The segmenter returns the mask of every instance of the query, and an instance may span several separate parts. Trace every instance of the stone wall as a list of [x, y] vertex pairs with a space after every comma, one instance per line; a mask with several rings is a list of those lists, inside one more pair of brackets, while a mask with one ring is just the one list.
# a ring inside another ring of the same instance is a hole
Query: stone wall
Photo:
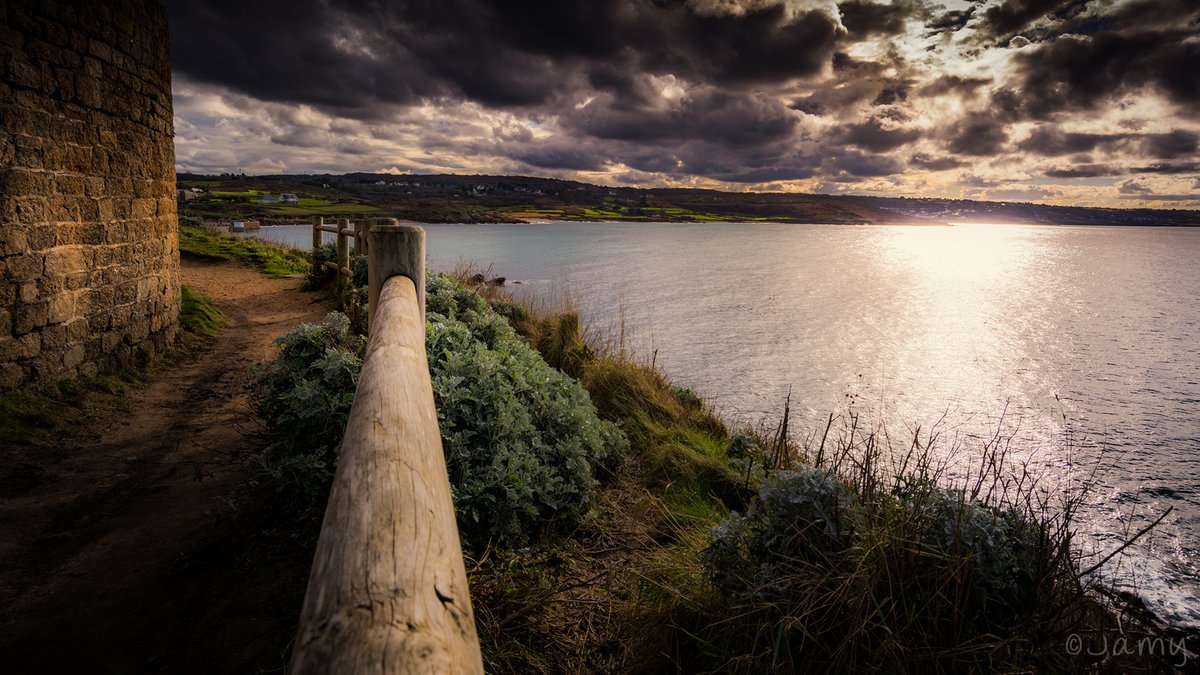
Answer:
[[166, 14], [157, 0], [105, 0], [97, 3], [66, 0], [0, 0], [0, 387], [112, 371], [153, 356], [175, 339], [179, 309], [178, 245], [170, 74]]

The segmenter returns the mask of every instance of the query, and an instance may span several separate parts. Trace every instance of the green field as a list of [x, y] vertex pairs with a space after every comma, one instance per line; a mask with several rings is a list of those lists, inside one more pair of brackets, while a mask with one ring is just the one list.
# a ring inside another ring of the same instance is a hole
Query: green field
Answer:
[[[301, 205], [273, 205], [265, 206], [265, 210], [272, 214], [291, 215], [326, 215], [350, 213], [366, 213], [379, 212], [379, 208], [371, 205], [358, 203], [331, 203], [325, 200], [301, 198]], [[306, 201], [314, 202], [306, 205]]]

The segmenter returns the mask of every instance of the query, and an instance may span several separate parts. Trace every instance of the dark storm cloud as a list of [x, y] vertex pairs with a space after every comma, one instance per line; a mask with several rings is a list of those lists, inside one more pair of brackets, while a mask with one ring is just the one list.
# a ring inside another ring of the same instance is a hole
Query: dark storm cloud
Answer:
[[882, 155], [871, 155], [850, 151], [830, 156], [823, 162], [823, 167], [834, 172], [833, 180], [841, 182], [852, 182], [862, 178], [880, 177], [897, 174], [903, 172], [903, 164], [894, 158]]
[[743, 172], [718, 176], [723, 180], [731, 182], [747, 184], [754, 183], [766, 183], [780, 181], [800, 180], [810, 178], [816, 174], [816, 167], [806, 166], [782, 166], [747, 170]]
[[577, 143], [566, 143], [561, 142], [522, 144], [519, 149], [511, 154], [512, 158], [534, 167], [549, 169], [563, 169], [579, 171], [597, 171], [603, 169], [606, 163], [596, 149], [591, 147], [583, 147]]
[[1119, 195], [1119, 199], [1127, 199], [1151, 201], [1184, 202], [1200, 202], [1200, 194], [1142, 194], [1138, 195]]
[[754, 146], [785, 140], [796, 131], [799, 116], [775, 97], [760, 95], [735, 95], [714, 89], [704, 89], [687, 95], [675, 105], [667, 109], [631, 108], [608, 104], [607, 94], [589, 105], [565, 114], [563, 122], [567, 127], [598, 138], [632, 141], [665, 141], [696, 138], [733, 147]]
[[975, 94], [980, 88], [988, 86], [993, 82], [990, 78], [976, 77], [965, 77], [954, 75], [943, 75], [918, 88], [918, 94], [925, 96], [934, 96], [949, 93], [956, 93], [961, 96], [970, 96]]
[[942, 171], [962, 167], [964, 163], [952, 157], [934, 157], [924, 153], [918, 153], [909, 158], [909, 164], [916, 167], [932, 171]]
[[[238, 120], [238, 136], [270, 147], [259, 156], [265, 162], [335, 152], [381, 167], [427, 162], [443, 167], [527, 168], [556, 175], [628, 169], [646, 181], [703, 178], [747, 185], [815, 178], [849, 184], [889, 176], [898, 185], [923, 172], [946, 172], [1018, 150], [1031, 162], [1020, 165], [1020, 175], [1067, 179], [1122, 175], [1195, 173], [1200, 145], [1200, 5], [1193, 0], [984, 0], [947, 6], [934, 0], [341, 0], [165, 0], [171, 22], [174, 68], [180, 83], [176, 110], [187, 110], [187, 161], [196, 166], [209, 149], [198, 144], [226, 118]], [[1177, 112], [1160, 119], [1131, 102], [1153, 92], [1175, 104]], [[1019, 163], [998, 160], [976, 170], [993, 179]], [[218, 148], [233, 156], [245, 153], [245, 146]]]
[[1040, 19], [1059, 20], [1073, 16], [1088, 4], [1089, 0], [1006, 0], [998, 5], [989, 7], [983, 12], [981, 20], [976, 28], [984, 35], [999, 37], [1010, 35], [1021, 31]]
[[[336, 47], [329, 27], [343, 24], [335, 11], [313, 4], [274, 2], [193, 2], [168, 0], [173, 69], [198, 81], [223, 85], [236, 92], [271, 101], [303, 102], [331, 108], [361, 108], [378, 101], [401, 103], [414, 101], [418, 96], [437, 95], [444, 90], [414, 63], [413, 56], [402, 47], [388, 43], [377, 45], [385, 52], [372, 59]], [[287, 36], [283, 39], [270, 39], [270, 35]]]
[[891, 105], [903, 102], [907, 100], [910, 83], [893, 86], [887, 86], [882, 89], [872, 102], [872, 105], [879, 106]]
[[1043, 156], [1056, 156], [1091, 152], [1099, 148], [1115, 145], [1126, 141], [1128, 137], [1124, 135], [1085, 133], [1069, 133], [1054, 125], [1046, 125], [1037, 127], [1030, 136], [1017, 145], [1021, 150]]
[[[1046, 43], [1020, 51], [1013, 60], [1019, 74], [1014, 86], [1021, 96], [1021, 115], [1035, 119], [1048, 119], [1062, 111], [1089, 111], [1126, 95], [1154, 91], [1176, 104], [1180, 113], [1194, 117], [1200, 116], [1200, 41], [1196, 40], [1200, 19], [1200, 6], [1192, 0], [1143, 0], [1122, 4], [1103, 13], [1092, 12], [1083, 16], [1066, 16], [1078, 3], [1068, 3], [1059, 7], [1063, 19], [1058, 34], [1050, 34]], [[1026, 13], [1014, 12], [1011, 17], [992, 26], [998, 31], [1016, 24]], [[1031, 4], [1023, 1], [1016, 4], [1026, 9]]]
[[960, 155], [979, 156], [991, 156], [999, 154], [1004, 148], [1008, 140], [1004, 123], [988, 113], [970, 113], [949, 129], [947, 148], [952, 152]]
[[791, 102], [791, 108], [811, 115], [832, 116], [856, 110], [860, 104], [869, 102], [873, 106], [885, 106], [907, 101], [911, 89], [915, 84], [911, 67], [898, 53], [885, 53], [878, 61], [856, 59], [843, 52], [833, 54], [832, 64], [837, 85], [822, 87], [812, 94]]
[[[790, 14], [782, 4], [753, 6], [738, 14], [701, 13], [685, 3], [638, 0], [622, 3], [599, 3], [588, 0], [530, 0], [496, 3], [479, 0], [441, 0], [437, 2], [358, 2], [344, 3], [219, 0], [168, 0], [175, 69], [197, 81], [220, 84], [262, 99], [312, 104], [329, 108], [360, 109], [377, 102], [403, 104], [425, 97], [460, 96], [496, 107], [544, 105], [569, 90], [588, 72], [594, 85], [612, 84], [612, 93], [622, 94], [621, 72], [647, 72], [732, 85], [781, 82], [815, 74], [827, 64], [842, 30], [835, 19], [819, 9]], [[600, 68], [612, 68], [606, 81]]]
[[1129, 168], [1132, 173], [1147, 174], [1160, 174], [1173, 175], [1200, 172], [1200, 162], [1188, 162], [1184, 163], [1159, 163]]
[[1197, 133], [1180, 130], [1176, 130], [1168, 133], [1147, 135], [1143, 137], [1147, 154], [1160, 159], [1171, 159], [1195, 156], [1200, 145], [1200, 137]]
[[916, 130], [886, 127], [877, 119], [871, 119], [861, 123], [844, 125], [833, 130], [832, 134], [833, 140], [874, 152], [886, 152], [912, 142], [920, 138], [920, 133]]
[[1118, 185], [1118, 192], [1122, 195], [1142, 195], [1151, 193], [1153, 191], [1141, 181], [1137, 179], [1130, 179], [1123, 182]]
[[862, 40], [875, 36], [893, 36], [905, 32], [905, 24], [907, 20], [922, 13], [923, 9], [920, 3], [913, 1], [898, 1], [891, 4], [876, 3], [864, 0], [852, 0], [839, 3], [838, 7], [843, 24], [848, 31], [851, 40]]
[[1044, 176], [1055, 178], [1085, 178], [1104, 177], [1120, 175], [1120, 171], [1109, 166], [1093, 164], [1084, 164], [1079, 166], [1051, 169], [1044, 172]]
[[1056, 125], [1042, 125], [1035, 129], [1028, 138], [1017, 144], [1020, 149], [1040, 156], [1055, 156], [1090, 153], [1097, 150], [1120, 151], [1137, 156], [1145, 156], [1161, 159], [1174, 159], [1194, 156], [1200, 146], [1200, 136], [1194, 132], [1179, 130], [1165, 133], [1151, 134], [1124, 133], [1118, 134], [1076, 133], [1066, 132]]
[[939, 33], [953, 33], [965, 28], [972, 19], [976, 10], [974, 6], [965, 10], [952, 10], [931, 19], [926, 23], [926, 27], [929, 31], [929, 35], [935, 35]]

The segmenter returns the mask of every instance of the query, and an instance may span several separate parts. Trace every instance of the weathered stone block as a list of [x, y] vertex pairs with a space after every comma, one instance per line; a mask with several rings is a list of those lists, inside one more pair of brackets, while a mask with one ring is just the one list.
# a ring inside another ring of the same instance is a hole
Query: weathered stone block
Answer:
[[0, 192], [9, 195], [40, 195], [49, 193], [52, 188], [51, 174], [38, 170], [33, 170], [17, 167], [0, 168]]
[[6, 363], [0, 362], [0, 388], [15, 388], [23, 384], [27, 381], [27, 374], [24, 368], [15, 363]]
[[18, 338], [6, 336], [0, 336], [0, 362], [9, 362], [31, 358], [40, 353], [41, 349], [41, 338], [40, 334], [35, 333]]
[[39, 252], [33, 252], [29, 253], [21, 254], [11, 256], [6, 259], [9, 279], [16, 280], [35, 278], [42, 275], [43, 265], [43, 255]]
[[67, 291], [58, 294], [48, 299], [48, 312], [47, 319], [49, 324], [58, 324], [67, 322], [75, 318], [76, 306], [76, 292], [72, 291]]
[[[98, 198], [104, 196], [105, 184], [104, 178], [99, 176], [89, 176], [85, 178], [85, 194], [89, 197]], [[95, 166], [95, 162], [93, 159], [92, 166]]]
[[39, 301], [34, 303], [17, 305], [14, 314], [14, 334], [21, 335], [28, 334], [36, 328], [41, 328], [47, 324], [48, 316], [48, 304], [44, 301]]
[[48, 352], [39, 355], [30, 362], [31, 372], [31, 379], [40, 380], [60, 379], [66, 375], [68, 370], [63, 361], [63, 357], [62, 353], [56, 352]]
[[[86, 182], [82, 176], [74, 175], [57, 174], [55, 177], [55, 190], [58, 194], [67, 195], [84, 195]], [[72, 168], [78, 166], [72, 156], [68, 154], [68, 161]], [[74, 151], [75, 147], [70, 147], [69, 150]]]
[[42, 348], [46, 350], [61, 350], [65, 349], [69, 342], [68, 337], [68, 330], [65, 324], [48, 326], [41, 331]]
[[28, 242], [25, 231], [14, 223], [4, 223], [0, 225], [0, 255], [10, 255], [22, 253], [28, 249]]
[[97, 309], [88, 315], [88, 327], [90, 332], [95, 333], [107, 330], [111, 327], [111, 315], [99, 309]]
[[55, 225], [46, 223], [41, 223], [29, 226], [27, 233], [27, 238], [30, 248], [34, 250], [44, 250], [49, 249], [60, 243], [58, 238], [59, 230]]
[[39, 293], [38, 282], [31, 279], [20, 283], [18, 287], [18, 301], [25, 304], [33, 303], [38, 299]]
[[[156, 216], [158, 203], [156, 199], [150, 198], [137, 198], [132, 201], [131, 216], [134, 219], [148, 219]], [[138, 185], [143, 185], [145, 182], [139, 182]]]
[[44, 273], [48, 276], [63, 276], [85, 270], [85, 249], [81, 246], [59, 246], [46, 251], [44, 259]]
[[69, 369], [77, 367], [83, 362], [86, 354], [84, 345], [80, 344], [76, 344], [68, 348], [63, 355], [63, 366]]
[[45, 198], [41, 196], [32, 196], [14, 199], [17, 221], [23, 224], [32, 224], [41, 223], [47, 220], [45, 216]]
[[88, 51], [91, 55], [104, 62], [111, 62], [112, 58], [112, 48], [107, 44], [95, 39], [89, 39], [88, 44]]

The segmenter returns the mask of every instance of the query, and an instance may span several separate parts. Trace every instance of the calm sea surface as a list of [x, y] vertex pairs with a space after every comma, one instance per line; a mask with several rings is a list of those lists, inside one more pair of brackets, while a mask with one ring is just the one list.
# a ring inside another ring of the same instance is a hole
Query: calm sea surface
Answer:
[[[1105, 553], [1170, 507], [1175, 511], [1107, 572], [1173, 622], [1200, 626], [1200, 229], [986, 225], [946, 227], [871, 227], [771, 224], [552, 223], [513, 225], [426, 225], [431, 268], [448, 269], [465, 260], [521, 283], [519, 292], [560, 294], [567, 289], [592, 325], [625, 337], [640, 355], [654, 358], [676, 383], [694, 388], [732, 420], [755, 421], [781, 413], [787, 391], [792, 390], [793, 426], [801, 437], [824, 428], [828, 416], [856, 412], [901, 439], [917, 427], [940, 430], [944, 448], [969, 456], [1000, 430], [1018, 459], [1029, 460], [1053, 482], [1077, 479], [1101, 459], [1107, 467], [1085, 513], [1084, 547]], [[266, 228], [261, 235], [308, 247], [309, 226]]]

